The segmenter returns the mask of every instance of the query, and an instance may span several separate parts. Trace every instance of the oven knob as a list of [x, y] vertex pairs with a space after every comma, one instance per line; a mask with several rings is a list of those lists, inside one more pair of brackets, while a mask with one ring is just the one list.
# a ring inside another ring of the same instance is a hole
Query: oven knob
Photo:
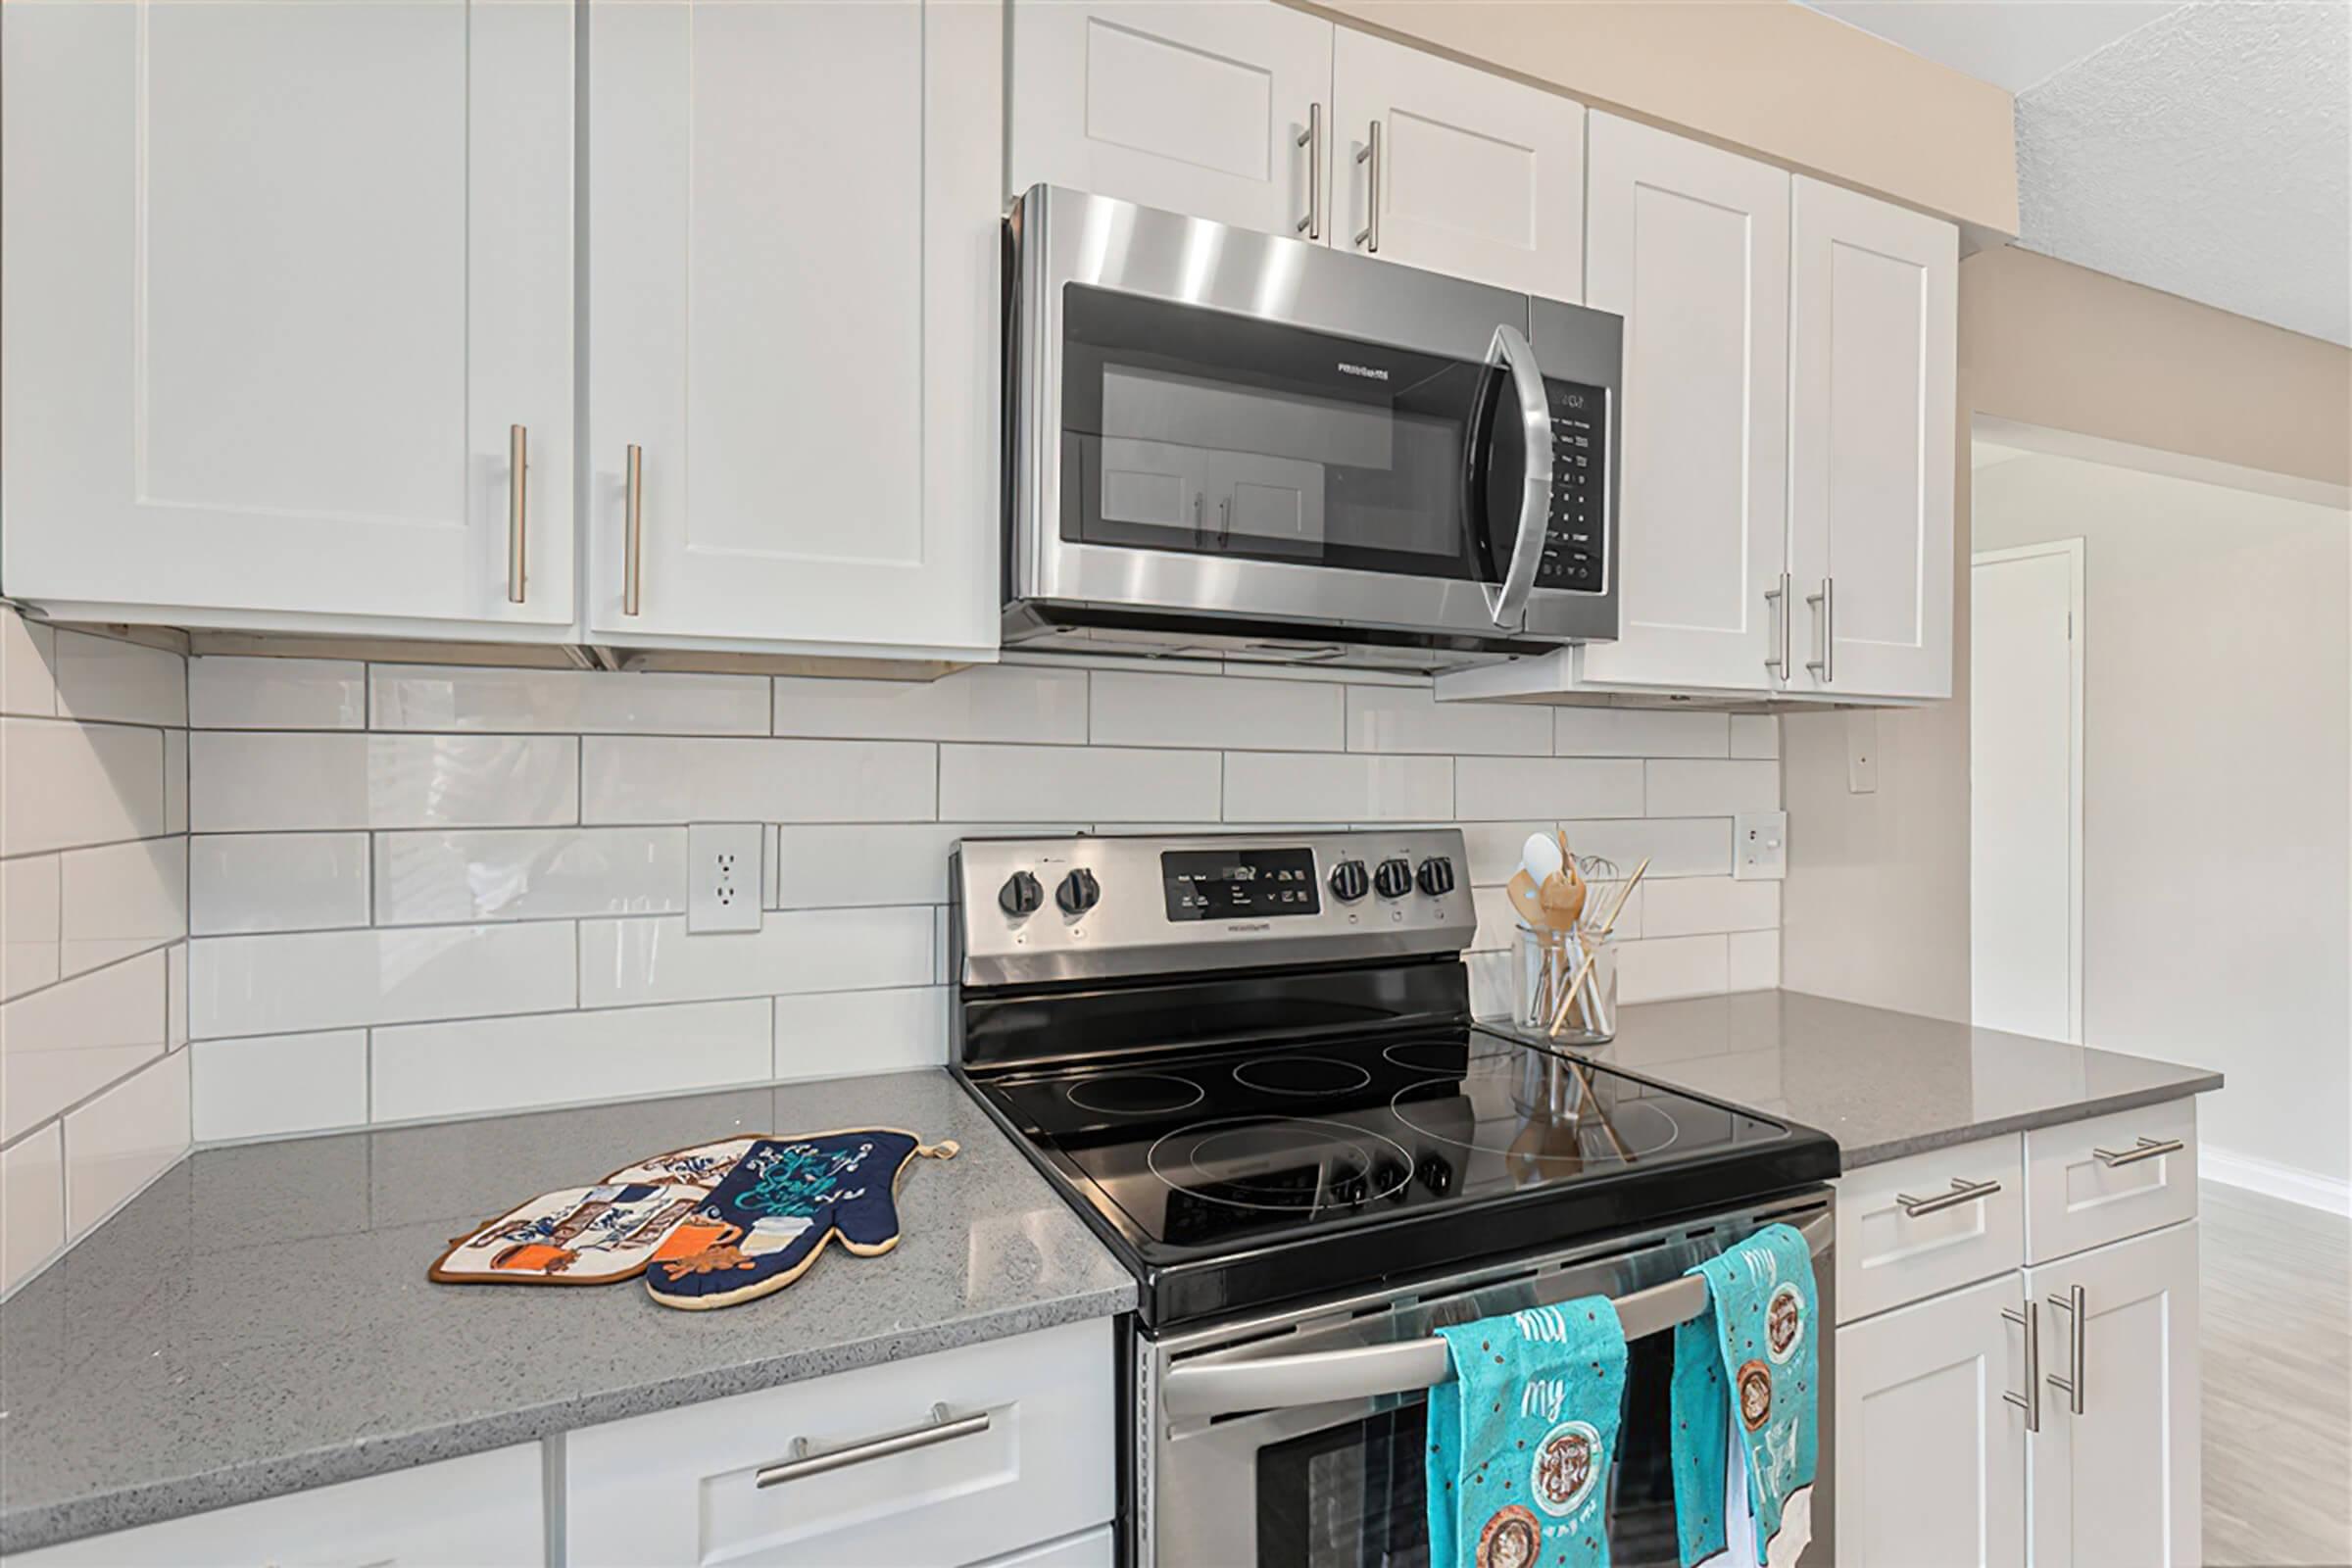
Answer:
[[1401, 898], [1411, 890], [1413, 883], [1412, 867], [1407, 859], [1394, 858], [1383, 861], [1375, 873], [1374, 886], [1383, 897], [1393, 899]]
[[1352, 903], [1363, 897], [1369, 885], [1364, 862], [1349, 858], [1342, 861], [1333, 868], [1329, 878], [1329, 886], [1336, 897], [1344, 902]]
[[1435, 1196], [1444, 1197], [1452, 1190], [1454, 1174], [1451, 1164], [1441, 1155], [1433, 1153], [1424, 1156], [1415, 1173], [1416, 1178], [1425, 1189]]
[[1042, 888], [1037, 878], [1028, 870], [1016, 870], [1002, 887], [999, 897], [1000, 906], [1006, 913], [1018, 917], [1038, 909], [1043, 898]]
[[1392, 1159], [1376, 1165], [1371, 1175], [1376, 1191], [1383, 1197], [1393, 1201], [1401, 1201], [1409, 1193], [1410, 1173], [1402, 1165]]
[[1082, 867], [1071, 870], [1059, 883], [1055, 896], [1058, 906], [1067, 914], [1076, 915], [1084, 913], [1099, 902], [1100, 890], [1098, 882], [1091, 870]]
[[1417, 884], [1424, 895], [1441, 896], [1451, 891], [1455, 886], [1453, 869], [1447, 858], [1439, 857], [1423, 860], [1418, 869]]

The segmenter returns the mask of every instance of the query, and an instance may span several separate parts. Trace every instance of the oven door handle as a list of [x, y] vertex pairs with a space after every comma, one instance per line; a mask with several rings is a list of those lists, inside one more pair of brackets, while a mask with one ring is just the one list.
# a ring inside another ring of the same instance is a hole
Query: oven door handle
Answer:
[[1512, 554], [1500, 585], [1484, 584], [1490, 615], [1496, 627], [1515, 626], [1521, 619], [1534, 583], [1548, 521], [1554, 459], [1548, 399], [1542, 372], [1528, 338], [1514, 326], [1497, 324], [1486, 358], [1489, 367], [1499, 365], [1508, 369], [1522, 424], [1525, 466], [1518, 525]]
[[[1170, 1418], [1205, 1417], [1234, 1412], [1305, 1406], [1424, 1391], [1451, 1378], [1450, 1354], [1444, 1339], [1435, 1337], [1308, 1353], [1173, 1367], [1162, 1377], [1160, 1406]], [[1699, 1316], [1707, 1308], [1708, 1291], [1702, 1276], [1687, 1275], [1617, 1298], [1615, 1303], [1628, 1341], [1659, 1333]], [[1831, 1245], [1834, 1216], [1823, 1212], [1799, 1228], [1816, 1258]]]

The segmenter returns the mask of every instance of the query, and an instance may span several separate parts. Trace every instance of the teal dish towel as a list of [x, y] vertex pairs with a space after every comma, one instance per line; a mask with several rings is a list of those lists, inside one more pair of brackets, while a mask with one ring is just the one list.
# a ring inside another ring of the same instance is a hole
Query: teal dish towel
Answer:
[[1448, 1347], [1454, 1377], [1433, 1389], [1428, 1401], [1427, 1488], [1431, 1568], [1602, 1568], [1611, 1561], [1605, 1525], [1611, 1466], [1616, 1458], [1627, 1356], [1623, 1328], [1608, 1298], [1592, 1297], [1438, 1331]]
[[1673, 1465], [1681, 1563], [1686, 1567], [1781, 1568], [1795, 1563], [1811, 1540], [1811, 1502], [1817, 1456], [1818, 1347], [1817, 1294], [1809, 1248], [1796, 1229], [1775, 1224], [1687, 1272], [1704, 1277], [1711, 1295], [1708, 1309], [1676, 1329], [1672, 1385]]

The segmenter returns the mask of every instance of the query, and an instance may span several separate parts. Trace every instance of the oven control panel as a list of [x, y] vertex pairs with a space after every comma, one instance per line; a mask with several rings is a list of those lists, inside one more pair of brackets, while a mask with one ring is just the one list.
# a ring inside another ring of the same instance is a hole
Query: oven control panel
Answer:
[[1536, 587], [1599, 592], [1605, 587], [1607, 410], [1609, 396], [1604, 388], [1546, 377], [1552, 428], [1553, 481], [1544, 546], [1535, 578]]
[[1456, 828], [1298, 834], [964, 839], [953, 858], [952, 963], [962, 985], [981, 986], [1456, 952], [1466, 948], [1477, 930], [1462, 837]]

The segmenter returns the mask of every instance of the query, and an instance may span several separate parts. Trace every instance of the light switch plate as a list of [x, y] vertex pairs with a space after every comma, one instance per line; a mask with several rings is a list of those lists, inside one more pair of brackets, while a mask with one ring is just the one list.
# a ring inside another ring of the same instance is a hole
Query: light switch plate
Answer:
[[1735, 878], [1739, 880], [1783, 880], [1786, 874], [1787, 812], [1777, 811], [1739, 813], [1735, 819]]
[[1879, 758], [1877, 713], [1866, 710], [1854, 710], [1847, 713], [1848, 787], [1851, 794], [1872, 794], [1878, 789]]
[[689, 897], [687, 928], [690, 934], [754, 931], [761, 928], [763, 835], [761, 824], [689, 824]]

